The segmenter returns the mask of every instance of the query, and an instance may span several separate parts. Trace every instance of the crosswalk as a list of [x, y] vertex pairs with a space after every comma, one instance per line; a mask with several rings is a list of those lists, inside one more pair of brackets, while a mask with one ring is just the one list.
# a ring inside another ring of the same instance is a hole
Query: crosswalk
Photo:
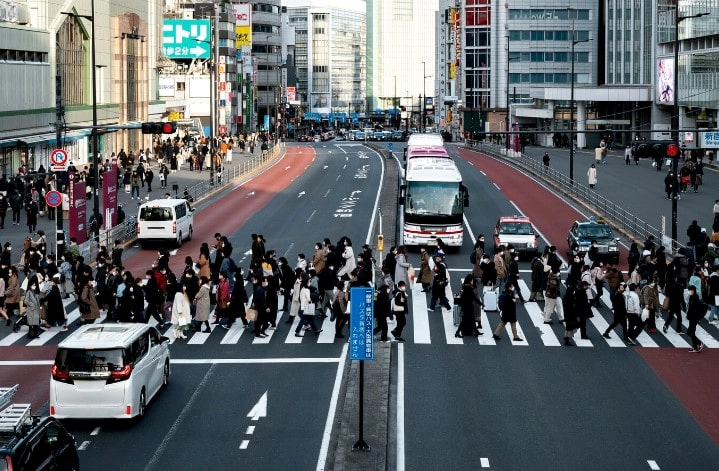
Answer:
[[[411, 309], [403, 336], [408, 344], [426, 345], [441, 344], [456, 346], [477, 345], [481, 347], [505, 345], [515, 347], [558, 347], [563, 344], [564, 324], [545, 324], [543, 320], [543, 303], [527, 302], [518, 306], [517, 332], [522, 341], [514, 341], [510, 325], [506, 325], [499, 342], [491, 336], [500, 321], [499, 312], [481, 312], [483, 335], [476, 337], [455, 337], [457, 327], [454, 323], [452, 311], [439, 307], [434, 311], [427, 310], [431, 294], [422, 291], [418, 284], [411, 289]], [[310, 343], [317, 344], [342, 344], [348, 340], [335, 338], [335, 323], [328, 318], [323, 319], [315, 318], [316, 326], [322, 330], [318, 335], [308, 330], [301, 338], [293, 335], [300, 318], [295, 318], [291, 324], [286, 323], [288, 314], [280, 310], [275, 321], [277, 327], [266, 331], [268, 337], [254, 337], [252, 324], [248, 330], [239, 320], [227, 330], [214, 323], [210, 325], [210, 332], [187, 332], [188, 339], [175, 339], [169, 326], [164, 331], [171, 344], [185, 344], [191, 348], [209, 344], [249, 346], [275, 344], [301, 345]], [[67, 332], [59, 327], [52, 327], [42, 332], [38, 339], [27, 339], [27, 327], [22, 327], [19, 332], [13, 333], [11, 328], [0, 324], [0, 357], [3, 347], [17, 346], [36, 347], [58, 344], [77, 328], [76, 322], [81, 316], [73, 298], [64, 300], [69, 328]], [[585, 348], [628, 348], [622, 339], [620, 329], [615, 329], [609, 338], [602, 337], [612, 319], [610, 296], [606, 290], [601, 298], [604, 307], [591, 309], [594, 315], [588, 322], [589, 339], [581, 339], [577, 333], [573, 340], [577, 346]], [[649, 348], [672, 348], [691, 349], [690, 340], [686, 335], [681, 335], [672, 328], [663, 333], [664, 319], [657, 319], [657, 333], [650, 334], [645, 330], [637, 338], [638, 346]], [[697, 336], [707, 348], [719, 348], [719, 327], [703, 322], [697, 328]], [[524, 299], [529, 299], [530, 291], [525, 280], [520, 280], [518, 284]], [[682, 318], [683, 332], [689, 325], [684, 314]], [[452, 300], [451, 288], [447, 287], [448, 299]], [[150, 325], [156, 325], [156, 320], [150, 319]], [[105, 322], [104, 314], [97, 322]], [[390, 321], [390, 331], [396, 324]], [[664, 298], [660, 293], [660, 304]]]

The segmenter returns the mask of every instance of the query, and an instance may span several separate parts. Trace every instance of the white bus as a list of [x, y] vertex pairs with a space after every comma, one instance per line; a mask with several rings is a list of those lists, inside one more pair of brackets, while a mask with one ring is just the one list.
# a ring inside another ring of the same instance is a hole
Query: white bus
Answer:
[[462, 181], [462, 177], [453, 160], [442, 146], [408, 146], [404, 181], [400, 188], [400, 199], [403, 233], [403, 245], [408, 246], [436, 245], [436, 240], [441, 239], [446, 246], [460, 247], [463, 241], [463, 211], [469, 204], [468, 192]]

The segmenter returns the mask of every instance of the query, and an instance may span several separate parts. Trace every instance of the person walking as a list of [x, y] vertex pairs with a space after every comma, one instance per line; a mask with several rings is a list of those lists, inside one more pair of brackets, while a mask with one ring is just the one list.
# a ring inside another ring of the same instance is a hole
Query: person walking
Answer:
[[62, 301], [62, 296], [58, 285], [60, 280], [60, 274], [56, 272], [48, 281], [50, 288], [45, 293], [40, 302], [46, 305], [48, 316], [47, 322], [49, 326], [62, 326], [63, 330], [67, 330], [67, 322], [65, 308]]
[[243, 324], [243, 328], [247, 328], [249, 324], [246, 318], [246, 311], [245, 306], [249, 299], [246, 290], [245, 291], [242, 269], [237, 269], [234, 273], [235, 282], [231, 294], [229, 305], [227, 309], [226, 322], [221, 324], [222, 327], [227, 330], [232, 326], [237, 318], [240, 318]]
[[[195, 316], [193, 320], [193, 327], [196, 332], [200, 332], [203, 324], [205, 325], [204, 333], [211, 333], [209, 318], [211, 305], [210, 304], [210, 280], [204, 276], [200, 278], [200, 289], [195, 295], [193, 301], [195, 308]], [[218, 298], [219, 296], [219, 288], [218, 290]]]
[[145, 173], [144, 180], [147, 185], [147, 191], [148, 193], [152, 192], [152, 182], [154, 178], [154, 173], [151, 168], [148, 168], [146, 172]]
[[187, 287], [184, 283], [179, 290], [175, 294], [173, 300], [171, 311], [171, 322], [173, 325], [173, 337], [181, 339], [185, 339], [187, 338], [184, 332], [188, 327], [191, 321], [191, 312], [190, 301], [187, 294]]
[[332, 315], [335, 319], [335, 338], [343, 338], [342, 329], [350, 317], [347, 315], [348, 301], [346, 282], [343, 280], [338, 281], [334, 295], [334, 300], [331, 307], [332, 311]]
[[657, 315], [660, 311], [660, 306], [656, 281], [652, 278], [639, 292], [640, 302], [643, 308], [647, 310], [647, 322], [648, 332], [651, 334], [656, 333], [656, 319]]
[[385, 343], [389, 341], [387, 334], [388, 332], [388, 318], [392, 313], [390, 305], [390, 297], [389, 286], [384, 285], [379, 288], [376, 300], [374, 304], [374, 316], [376, 321], [376, 325], [373, 331], [373, 335], [380, 334], [380, 342]]
[[396, 285], [400, 281], [404, 281], [405, 285], [409, 285], [409, 279], [408, 270], [413, 266], [409, 262], [407, 258], [406, 251], [404, 246], [399, 246], [396, 248], [395, 261], [395, 268], [394, 273], [391, 273], [393, 281], [394, 281]]
[[549, 170], [550, 162], [550, 157], [548, 153], [549, 152], [545, 152], [543, 156], [543, 169], [546, 174]]
[[710, 307], [708, 318], [709, 324], [715, 325], [719, 324], [719, 299], [719, 263], [715, 262], [713, 266], [713, 272], [709, 275], [707, 283], [708, 289], [708, 299]]
[[665, 192], [668, 200], [672, 198], [673, 191], [673, 188], [676, 183], [676, 179], [673, 174], [670, 170], [664, 178]]
[[695, 353], [701, 351], [704, 345], [696, 336], [696, 330], [698, 322], [703, 318], [707, 310], [707, 305], [703, 302], [701, 300], [695, 286], [691, 285], [688, 287], [689, 295], [687, 306], [687, 318], [689, 322], [687, 333], [691, 341], [692, 347], [689, 351], [691, 353]]
[[10, 207], [12, 211], [12, 219], [13, 225], [20, 225], [20, 219], [21, 211], [23, 206], [22, 197], [16, 188], [10, 198]]
[[624, 292], [626, 284], [622, 281], [614, 295], [611, 299], [613, 312], [613, 322], [608, 327], [603, 334], [603, 337], [607, 338], [611, 338], [610, 333], [615, 327], [620, 326], [622, 331], [622, 338], [627, 343], [632, 343], [627, 334], [627, 319], [626, 300]]
[[563, 305], [566, 309], [565, 322], [564, 345], [567, 346], [575, 346], [575, 344], [571, 341], [580, 326], [580, 321], [579, 312], [576, 307], [575, 303], [576, 293], [581, 290], [576, 288], [576, 285], [571, 284], [567, 284], [566, 292], [562, 301]]
[[668, 305], [668, 316], [663, 327], [663, 333], [667, 333], [668, 329], [671, 325], [673, 319], [676, 315], [676, 331], [678, 334], [682, 334], [682, 317], [681, 312], [686, 306], [683, 294], [683, 288], [681, 284], [675, 280], [668, 284], [665, 295], [669, 298]]
[[460, 296], [459, 307], [462, 313], [460, 324], [455, 333], [455, 337], [461, 338], [466, 335], [469, 336], [477, 336], [483, 334], [476, 326], [474, 307], [475, 303], [479, 303], [481, 307], [482, 302], [477, 296], [475, 290], [476, 279], [472, 274], [468, 274], [465, 278], [462, 286], [462, 290]]
[[639, 296], [637, 292], [637, 285], [631, 282], [628, 286], [629, 291], [625, 295], [628, 324], [628, 342], [633, 345], [636, 345], [636, 339], [643, 329], [644, 325], [641, 315], [642, 310]]
[[590, 338], [587, 332], [587, 320], [593, 316], [588, 295], [588, 291], [590, 291], [590, 282], [586, 280], [579, 282], [579, 285], [574, 294], [574, 308], [579, 317], [579, 327], [581, 339], [589, 340]]
[[545, 304], [543, 312], [543, 320], [545, 324], [552, 324], [552, 314], [556, 311], [560, 322], [564, 322], [565, 320], [562, 298], [561, 298], [560, 294], [561, 281], [559, 267], [556, 266], [551, 268], [550, 274], [548, 275], [546, 288], [544, 294]]
[[624, 154], [625, 160], [625, 165], [630, 165], [631, 158], [632, 156], [632, 149], [631, 145], [627, 144], [625, 148]]
[[28, 339], [33, 339], [39, 337], [40, 333], [40, 300], [38, 280], [34, 275], [28, 282], [28, 288], [23, 298], [25, 309], [26, 320], [29, 330], [27, 336]]
[[83, 285], [82, 286], [79, 301], [87, 305], [86, 312], [81, 312], [81, 318], [79, 322], [81, 325], [94, 323], [100, 316], [100, 312], [94, 290], [94, 280], [92, 276], [87, 276]]
[[404, 342], [402, 336], [402, 332], [407, 322], [406, 318], [408, 311], [408, 298], [406, 292], [406, 285], [405, 281], [401, 280], [397, 284], [396, 290], [393, 294], [392, 307], [392, 312], [396, 319], [396, 327], [390, 332], [394, 337], [394, 339], [400, 342]]
[[314, 333], [319, 334], [322, 330], [317, 328], [314, 322], [314, 305], [311, 300], [309, 286], [309, 281], [307, 277], [302, 277], [300, 280], [300, 286], [298, 299], [300, 304], [298, 314], [300, 316], [300, 320], [295, 330], [295, 337], [301, 337], [304, 335], [299, 333], [305, 324], [310, 326], [310, 327]]
[[524, 341], [518, 335], [516, 327], [517, 320], [516, 313], [516, 304], [519, 297], [515, 292], [515, 288], [513, 282], [510, 281], [506, 283], [505, 289], [500, 296], [498, 302], [498, 306], [501, 312], [501, 321], [493, 333], [493, 337], [496, 341], [501, 339], [500, 334], [508, 322], [510, 324], [514, 342], [515, 341]]
[[588, 184], [591, 190], [592, 189], [593, 189], [597, 183], [597, 171], [596, 166], [595, 164], [591, 164], [591, 165], [587, 172]]
[[452, 308], [446, 295], [446, 288], [449, 283], [449, 278], [447, 268], [443, 261], [444, 258], [442, 254], [435, 254], [435, 261], [434, 276], [431, 291], [432, 296], [428, 310], [433, 312], [436, 308], [437, 299], [439, 301], [441, 306], [450, 311]]
[[131, 175], [130, 179], [131, 191], [131, 199], [137, 197], [138, 201], [140, 198], [140, 188], [142, 180], [137, 170], [134, 170]]
[[429, 292], [431, 283], [432, 283], [433, 273], [429, 263], [430, 259], [430, 255], [428, 253], [425, 246], [420, 246], [420, 271], [419, 280], [421, 284], [422, 288], [422, 292]]

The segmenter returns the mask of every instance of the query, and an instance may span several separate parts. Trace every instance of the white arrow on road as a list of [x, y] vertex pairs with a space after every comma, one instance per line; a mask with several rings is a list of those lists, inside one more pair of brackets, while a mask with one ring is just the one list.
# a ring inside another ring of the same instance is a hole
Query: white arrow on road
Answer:
[[355, 194], [360, 193], [361, 193], [361, 190], [356, 190], [351, 193], [350, 198], [354, 197]]
[[306, 194], [305, 191], [301, 191], [298, 195], [298, 199], [299, 198]]
[[267, 416], [267, 397], [268, 391], [265, 392], [258, 401], [252, 408], [246, 416], [249, 417], [254, 421], [256, 421]]
[[253, 196], [255, 195], [255, 191], [251, 191], [253, 192], [248, 193], [247, 197]]
[[286, 165], [285, 170], [289, 170], [291, 167], [292, 166], [287, 166]]
[[327, 169], [328, 167], [328, 165], [326, 165], [322, 167], [324, 168], [322, 169]]

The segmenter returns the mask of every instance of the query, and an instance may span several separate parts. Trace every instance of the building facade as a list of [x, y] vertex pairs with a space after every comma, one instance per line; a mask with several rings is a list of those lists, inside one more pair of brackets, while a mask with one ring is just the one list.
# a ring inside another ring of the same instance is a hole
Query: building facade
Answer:
[[[0, 17], [0, 82], [14, 86], [6, 86], [0, 96], [0, 173], [14, 175], [21, 165], [34, 169], [49, 168], [49, 157], [51, 150], [63, 146], [76, 165], [89, 161], [93, 103], [92, 60], [94, 54], [96, 105], [100, 133], [98, 151], [105, 156], [122, 149], [136, 151], [150, 145], [139, 129], [116, 129], [117, 124], [142, 121], [161, 116], [164, 107], [157, 97], [156, 62], [160, 42], [162, 11], [161, 0], [138, 2], [130, 0], [79, 0], [68, 2], [50, 0], [2, 1], [13, 7], [2, 9], [12, 14]], [[59, 123], [61, 130], [59, 143], [54, 123]]]
[[323, 122], [336, 127], [346, 126], [349, 119], [364, 110], [365, 98], [364, 82], [366, 66], [366, 18], [364, 1], [356, 0], [345, 2], [340, 6], [333, 2], [325, 0], [290, 0], [283, 3], [287, 6], [288, 27], [285, 32], [294, 36], [287, 41], [293, 43], [296, 108], [295, 116], [313, 122]]

